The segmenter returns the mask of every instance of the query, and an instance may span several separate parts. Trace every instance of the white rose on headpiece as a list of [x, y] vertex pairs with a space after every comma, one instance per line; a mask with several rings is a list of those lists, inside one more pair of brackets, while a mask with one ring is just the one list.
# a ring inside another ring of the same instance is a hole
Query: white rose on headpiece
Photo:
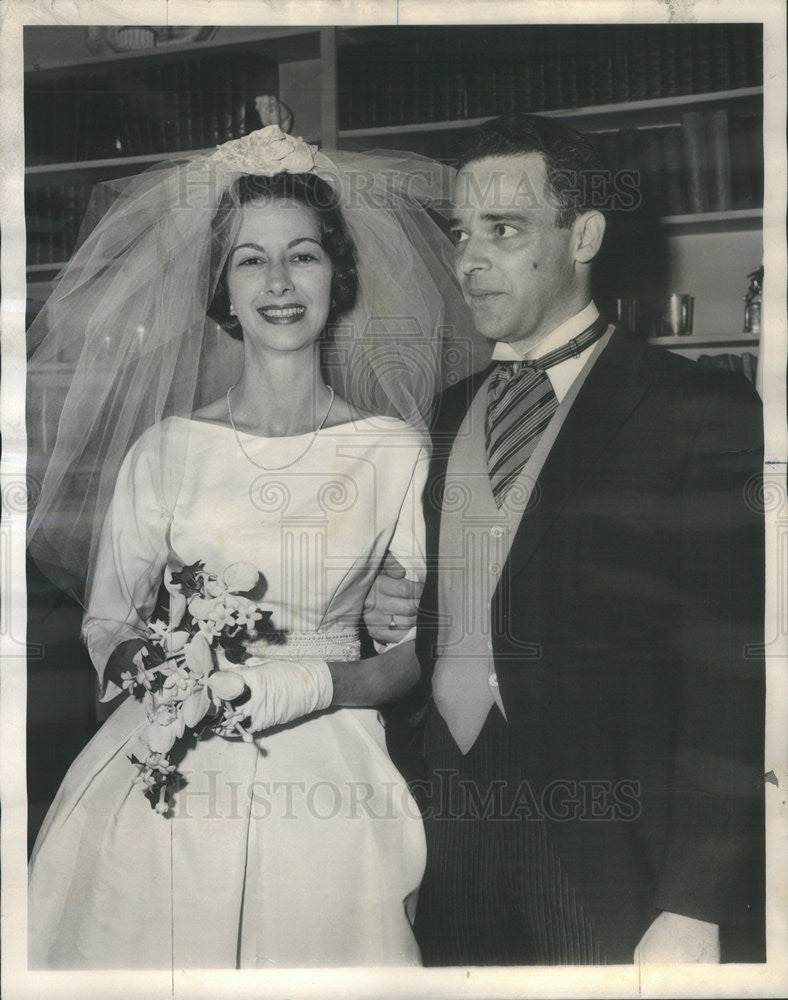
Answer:
[[281, 173], [306, 173], [313, 169], [317, 147], [310, 145], [301, 138], [292, 136], [282, 131], [278, 125], [269, 125], [242, 138], [229, 141], [218, 147], [211, 160], [225, 169], [241, 173], [271, 176]]

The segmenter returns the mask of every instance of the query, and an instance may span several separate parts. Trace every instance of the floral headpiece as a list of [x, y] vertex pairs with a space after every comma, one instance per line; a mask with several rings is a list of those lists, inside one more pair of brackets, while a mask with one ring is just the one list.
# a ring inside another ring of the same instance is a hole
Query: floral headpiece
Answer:
[[272, 176], [282, 173], [305, 173], [314, 169], [317, 148], [299, 137], [294, 137], [282, 131], [278, 125], [268, 125], [241, 138], [228, 141], [217, 148], [210, 158], [213, 163], [227, 170], [244, 174]]

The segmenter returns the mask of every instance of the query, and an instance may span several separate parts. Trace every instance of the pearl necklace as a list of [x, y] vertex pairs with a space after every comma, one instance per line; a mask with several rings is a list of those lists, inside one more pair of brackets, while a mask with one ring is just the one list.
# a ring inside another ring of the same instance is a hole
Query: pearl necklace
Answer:
[[314, 431], [305, 449], [291, 461], [279, 466], [265, 466], [258, 462], [249, 455], [242, 442], [234, 421], [232, 412], [230, 394], [237, 384], [228, 388], [226, 396], [229, 420], [239, 447], [246, 459], [258, 468], [264, 471], [279, 471], [293, 466], [304, 457], [311, 448], [320, 432], [325, 425], [331, 410], [335, 396], [332, 386], [327, 386], [330, 396], [328, 407], [321, 421]]

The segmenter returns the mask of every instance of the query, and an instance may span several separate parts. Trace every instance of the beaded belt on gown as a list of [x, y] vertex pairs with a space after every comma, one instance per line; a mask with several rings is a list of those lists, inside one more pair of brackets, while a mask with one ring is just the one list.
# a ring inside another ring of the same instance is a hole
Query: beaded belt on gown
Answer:
[[358, 630], [354, 628], [320, 631], [286, 632], [284, 643], [270, 643], [264, 639], [256, 640], [247, 644], [247, 649], [253, 657], [280, 658], [315, 657], [325, 660], [342, 661], [352, 661], [360, 659], [360, 642]]

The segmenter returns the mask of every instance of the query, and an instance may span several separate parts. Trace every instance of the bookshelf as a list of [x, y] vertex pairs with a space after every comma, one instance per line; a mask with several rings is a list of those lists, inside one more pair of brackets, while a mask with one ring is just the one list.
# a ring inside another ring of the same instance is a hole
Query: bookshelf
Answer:
[[[605, 105], [589, 105], [581, 107], [553, 109], [549, 111], [550, 117], [564, 119], [574, 127], [582, 125], [585, 130], [594, 131], [632, 126], [647, 127], [677, 123], [677, 113], [686, 108], [723, 106], [734, 100], [759, 99], [762, 95], [762, 86], [750, 86], [716, 92], [613, 103]], [[472, 127], [483, 123], [495, 115], [487, 115], [470, 119], [456, 119], [448, 121], [412, 122], [396, 127], [383, 125], [364, 128], [348, 128], [339, 130], [340, 139], [349, 140], [384, 137], [411, 133], [448, 131]]]
[[[760, 25], [572, 25], [424, 28], [221, 28], [209, 41], [115, 54], [110, 61], [79, 51], [76, 36], [66, 58], [41, 59], [27, 74], [28, 114], [35, 118], [35, 101], [40, 98], [52, 120], [51, 94], [68, 103], [75, 93], [88, 94], [88, 117], [102, 134], [98, 142], [68, 134], [69, 155], [58, 155], [58, 149], [31, 150], [26, 175], [28, 221], [44, 219], [43, 234], [30, 227], [30, 311], [35, 311], [71, 248], [90, 187], [97, 181], [131, 174], [153, 163], [206, 147], [247, 129], [246, 115], [255, 128], [248, 98], [258, 89], [275, 92], [295, 110], [296, 132], [325, 145], [352, 149], [405, 148], [451, 162], [462, 132], [494, 115], [523, 107], [561, 119], [593, 138], [611, 169], [632, 168], [641, 171], [644, 195], [651, 199], [658, 230], [670, 262], [664, 282], [696, 297], [695, 334], [698, 344], [715, 340], [741, 323], [745, 275], [761, 263], [762, 197], [762, 79]], [[229, 114], [215, 99], [215, 91], [244, 97]], [[190, 116], [203, 122], [198, 131], [182, 124]], [[54, 128], [46, 141], [63, 141], [63, 129]], [[90, 95], [101, 95], [91, 109]]]
[[47, 296], [52, 280], [73, 250], [93, 186], [98, 182], [134, 174], [156, 163], [206, 149], [261, 126], [254, 109], [254, 97], [261, 93], [276, 93], [292, 107], [309, 139], [320, 141], [320, 123], [312, 109], [312, 96], [300, 84], [320, 69], [324, 29], [306, 27], [280, 28], [219, 28], [210, 40], [96, 56], [86, 48], [84, 27], [61, 26], [25, 29], [26, 210], [28, 238], [28, 314], [34, 316]]
[[[631, 273], [624, 287], [609, 289], [608, 310], [615, 295], [633, 297], [654, 298], [661, 292], [682, 291], [696, 296], [695, 334], [680, 344], [660, 344], [686, 353], [686, 341], [711, 342], [742, 324], [747, 268], [760, 266], [762, 256], [762, 46], [760, 25], [651, 25], [556, 25], [437, 29], [392, 35], [390, 28], [347, 31], [339, 46], [339, 143], [358, 150], [395, 145], [452, 163], [465, 130], [501, 113], [524, 109], [558, 118], [592, 138], [609, 170], [635, 169], [640, 176], [644, 218], [654, 244], [661, 244], [662, 274]], [[752, 348], [742, 333], [731, 339], [732, 352]], [[388, 68], [397, 55], [399, 74], [395, 86]], [[637, 246], [632, 244], [649, 261], [651, 246]], [[620, 251], [618, 264], [627, 269], [627, 251]]]

